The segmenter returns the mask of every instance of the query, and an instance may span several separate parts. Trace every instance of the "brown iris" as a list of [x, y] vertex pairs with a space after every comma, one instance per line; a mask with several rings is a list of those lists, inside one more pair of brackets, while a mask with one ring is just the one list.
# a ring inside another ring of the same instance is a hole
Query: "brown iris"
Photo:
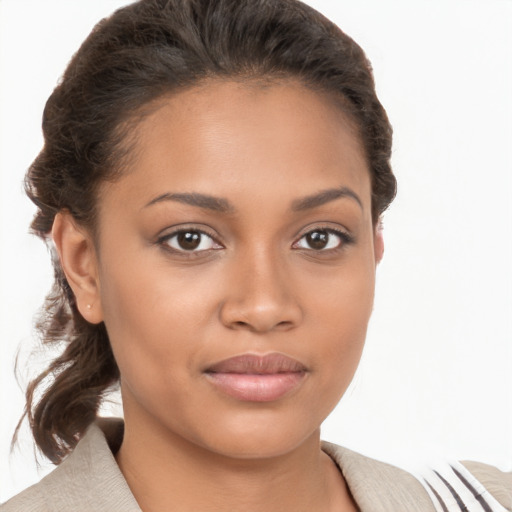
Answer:
[[182, 232], [177, 235], [177, 240], [178, 244], [182, 249], [187, 250], [193, 250], [197, 248], [200, 244], [201, 240], [201, 233], [197, 232], [188, 231], [186, 232]]
[[329, 241], [329, 233], [326, 231], [314, 231], [306, 234], [306, 239], [309, 246], [313, 249], [319, 250], [324, 249], [327, 245]]

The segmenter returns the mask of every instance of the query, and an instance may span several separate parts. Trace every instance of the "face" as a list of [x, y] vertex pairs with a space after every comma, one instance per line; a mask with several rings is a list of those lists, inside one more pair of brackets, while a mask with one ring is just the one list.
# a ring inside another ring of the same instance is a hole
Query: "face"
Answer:
[[292, 82], [266, 86], [217, 81], [169, 97], [137, 127], [131, 167], [116, 183], [103, 185], [99, 200], [99, 230], [97, 250], [98, 298], [93, 308], [100, 308], [120, 371], [126, 423], [151, 424], [170, 437], [234, 458], [267, 457], [291, 450], [312, 436], [346, 390], [360, 358], [373, 301], [376, 254], [375, 236], [372, 223], [369, 173], [357, 133], [333, 100]]

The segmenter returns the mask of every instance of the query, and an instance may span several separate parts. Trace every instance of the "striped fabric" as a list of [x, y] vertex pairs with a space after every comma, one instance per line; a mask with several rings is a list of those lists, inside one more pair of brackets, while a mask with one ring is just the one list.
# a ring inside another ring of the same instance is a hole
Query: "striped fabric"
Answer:
[[441, 464], [424, 473], [419, 478], [429, 494], [438, 512], [508, 512], [463, 465], [457, 462]]

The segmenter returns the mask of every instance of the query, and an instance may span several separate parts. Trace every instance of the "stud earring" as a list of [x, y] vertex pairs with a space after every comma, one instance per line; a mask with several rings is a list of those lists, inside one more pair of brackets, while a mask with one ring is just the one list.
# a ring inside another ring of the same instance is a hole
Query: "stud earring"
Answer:
[[91, 304], [87, 304], [87, 306], [86, 306], [88, 310], [91, 310], [92, 307]]

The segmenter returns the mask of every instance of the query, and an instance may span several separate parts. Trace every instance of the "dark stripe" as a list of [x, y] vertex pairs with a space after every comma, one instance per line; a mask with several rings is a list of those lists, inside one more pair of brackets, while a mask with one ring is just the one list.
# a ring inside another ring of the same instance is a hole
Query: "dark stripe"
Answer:
[[449, 511], [444, 502], [437, 491], [436, 490], [426, 479], [425, 481], [430, 489], [437, 499], [440, 504], [442, 508], [443, 512], [449, 512]]
[[436, 471], [433, 472], [439, 477], [449, 490], [452, 495], [456, 501], [459, 507], [462, 512], [469, 512], [467, 507], [462, 500], [455, 490], [446, 479], [445, 479]]
[[468, 488], [485, 511], [486, 512], [494, 512], [490, 506], [483, 497], [455, 467], [451, 466], [452, 469], [456, 475], [467, 488]]

